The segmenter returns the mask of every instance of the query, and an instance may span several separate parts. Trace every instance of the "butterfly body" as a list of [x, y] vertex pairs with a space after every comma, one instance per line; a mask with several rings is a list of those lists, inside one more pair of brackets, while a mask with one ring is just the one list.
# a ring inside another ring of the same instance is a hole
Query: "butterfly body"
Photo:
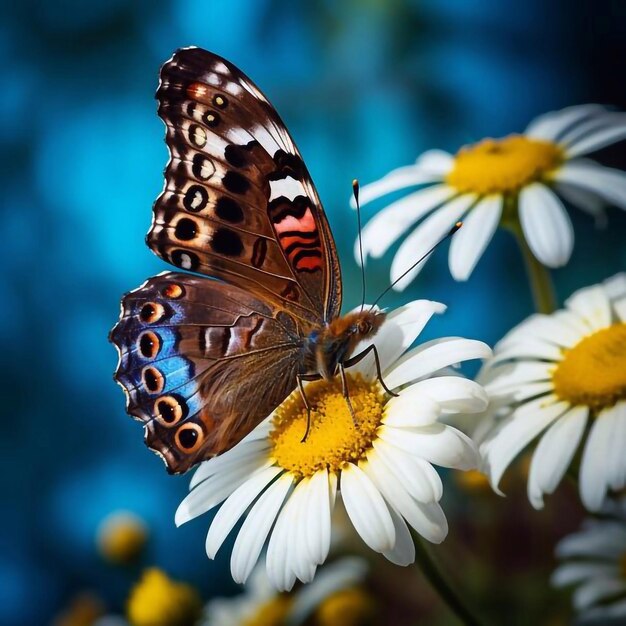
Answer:
[[146, 444], [163, 458], [170, 472], [182, 473], [197, 463], [231, 448], [277, 407], [304, 380], [332, 377], [349, 362], [359, 341], [376, 333], [385, 316], [381, 311], [364, 311], [341, 316], [341, 273], [332, 235], [318, 196], [300, 154], [275, 110], [257, 87], [234, 64], [199, 48], [179, 49], [162, 68], [157, 92], [158, 114], [166, 124], [166, 142], [170, 152], [163, 191], [155, 202], [147, 244], [159, 257], [186, 272], [166, 272], [152, 278], [123, 298], [121, 316], [110, 336], [120, 355], [115, 377], [126, 393], [128, 412], [144, 424]]

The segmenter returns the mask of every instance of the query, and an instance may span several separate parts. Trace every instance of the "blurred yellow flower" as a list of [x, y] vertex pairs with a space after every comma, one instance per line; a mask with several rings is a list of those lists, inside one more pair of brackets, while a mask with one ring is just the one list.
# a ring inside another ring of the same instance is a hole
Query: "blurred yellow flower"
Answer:
[[202, 610], [202, 604], [199, 596], [194, 588], [187, 584], [174, 581], [158, 568], [151, 568], [144, 571], [143, 576], [131, 592], [127, 605], [127, 615], [132, 626], [192, 626], [200, 617]]
[[374, 604], [372, 600], [362, 588], [352, 588], [339, 591], [330, 596], [323, 601], [316, 612], [316, 623], [320, 626], [359, 626], [365, 623], [372, 616], [374, 609]]
[[136, 559], [142, 552], [147, 542], [148, 532], [146, 524], [137, 515], [124, 511], [119, 511], [111, 514], [102, 521], [98, 529], [96, 539], [99, 551], [106, 560], [116, 563], [127, 563]]
[[104, 612], [104, 607], [100, 599], [96, 596], [90, 593], [82, 593], [73, 598], [68, 607], [59, 614], [52, 622], [52, 626], [91, 626]]

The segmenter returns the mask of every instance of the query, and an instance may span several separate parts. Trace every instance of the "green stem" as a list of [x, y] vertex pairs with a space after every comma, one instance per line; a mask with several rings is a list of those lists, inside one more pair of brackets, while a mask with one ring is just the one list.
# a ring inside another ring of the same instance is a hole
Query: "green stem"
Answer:
[[549, 270], [537, 260], [529, 247], [520, 224], [517, 206], [517, 199], [509, 199], [509, 206], [505, 209], [506, 221], [504, 225], [513, 233], [523, 256], [536, 310], [540, 313], [548, 314], [554, 312], [557, 308], [557, 302]]
[[416, 552], [416, 561], [421, 568], [421, 571], [446, 605], [456, 616], [463, 625], [467, 626], [480, 626], [480, 622], [473, 615], [443, 575], [432, 558], [422, 538], [417, 533], [413, 533]]

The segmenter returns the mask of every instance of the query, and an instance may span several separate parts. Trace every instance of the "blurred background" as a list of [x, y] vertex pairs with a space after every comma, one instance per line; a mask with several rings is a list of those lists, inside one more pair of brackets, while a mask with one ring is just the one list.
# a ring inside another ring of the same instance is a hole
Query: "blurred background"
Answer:
[[[0, 466], [3, 505], [0, 526], [0, 624], [22, 626], [48, 624], [81, 593], [93, 592], [107, 611], [119, 613], [142, 565], [158, 565], [176, 578], [195, 584], [205, 599], [236, 592], [228, 571], [229, 549], [224, 547], [214, 563], [203, 552], [208, 516], [176, 530], [173, 513], [187, 490], [187, 478], [167, 476], [160, 460], [143, 446], [141, 427], [125, 415], [122, 391], [111, 380], [117, 357], [106, 336], [118, 316], [120, 295], [166, 267], [144, 244], [167, 155], [154, 98], [159, 67], [178, 46], [199, 45], [230, 59], [260, 85], [286, 122], [315, 180], [335, 232], [346, 284], [345, 309], [358, 303], [360, 279], [352, 254], [357, 220], [348, 205], [353, 177], [367, 183], [412, 160], [429, 147], [452, 150], [480, 138], [518, 132], [537, 114], [571, 104], [598, 102], [626, 109], [626, 4], [618, 0], [525, 0], [366, 0], [326, 1], [90, 0], [3, 3], [0, 27], [2, 227], [0, 287], [2, 295], [2, 427]], [[451, 536], [436, 552], [456, 583], [494, 623], [566, 623], [569, 599], [550, 600], [546, 580], [553, 566], [553, 541], [576, 527], [582, 515], [574, 493], [565, 485], [540, 514], [529, 509], [521, 483], [506, 500], [450, 481], [443, 503], [450, 520]], [[447, 303], [448, 313], [430, 325], [425, 336], [462, 335], [493, 343], [533, 309], [520, 257], [506, 234], [499, 232], [468, 283], [455, 283], [448, 272], [446, 251], [440, 251], [406, 293], [389, 296], [388, 307], [421, 296]], [[572, 210], [577, 242], [569, 266], [553, 274], [560, 297], [626, 267], [626, 213], [609, 209], [609, 228], [598, 230], [589, 216]], [[140, 560], [126, 567], [103, 560], [96, 543], [97, 527], [108, 514], [127, 509], [145, 522], [150, 537]], [[408, 590], [396, 609], [399, 623], [455, 624], [416, 572], [394, 570]], [[387, 285], [390, 256], [367, 265], [371, 297]], [[626, 167], [623, 143], [598, 155], [605, 164]], [[385, 203], [366, 206], [365, 220]]]

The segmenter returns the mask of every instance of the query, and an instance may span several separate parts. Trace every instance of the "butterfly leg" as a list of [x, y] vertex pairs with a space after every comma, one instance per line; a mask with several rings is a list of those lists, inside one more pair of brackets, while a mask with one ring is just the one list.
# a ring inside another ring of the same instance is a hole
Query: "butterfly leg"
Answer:
[[307, 412], [307, 423], [305, 432], [303, 438], [301, 439], [301, 443], [305, 442], [308, 436], [310, 431], [311, 413], [311, 408], [308, 402], [304, 389], [303, 385], [303, 381], [314, 381], [321, 380], [322, 376], [319, 374], [302, 374], [297, 376], [297, 384], [305, 407]]
[[400, 394], [395, 393], [387, 387], [382, 376], [379, 354], [375, 344], [372, 344], [359, 354], [345, 361], [341, 366], [347, 367], [351, 367], [357, 364], [368, 354], [373, 351], [374, 355], [377, 375], [377, 379], [385, 391], [392, 396], [396, 397]]
[[358, 426], [355, 413], [349, 394], [347, 379], [345, 371], [345, 365], [340, 362], [339, 367], [342, 383], [342, 392], [348, 406], [352, 419], [355, 428], [359, 427]]

